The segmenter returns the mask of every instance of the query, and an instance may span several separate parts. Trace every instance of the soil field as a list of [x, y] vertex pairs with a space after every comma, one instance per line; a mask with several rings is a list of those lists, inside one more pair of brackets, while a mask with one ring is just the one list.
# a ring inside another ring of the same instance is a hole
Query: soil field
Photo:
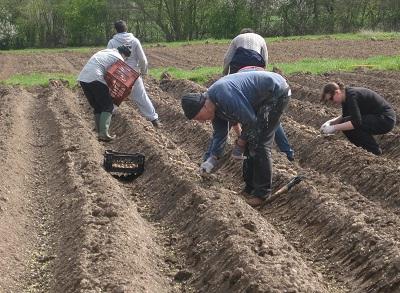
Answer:
[[[328, 81], [340, 79], [348, 85], [365, 86], [383, 94], [400, 113], [400, 72], [381, 72], [359, 69], [350, 73], [332, 73], [320, 75], [300, 74], [287, 76], [294, 95], [282, 121], [296, 154], [295, 163], [288, 162], [284, 155], [274, 150], [274, 186], [277, 190], [296, 174], [304, 175], [305, 179], [291, 190], [260, 210], [250, 208], [238, 194], [243, 187], [240, 163], [230, 159], [229, 147], [214, 176], [206, 179], [198, 175], [199, 163], [211, 133], [210, 126], [186, 120], [180, 108], [179, 98], [185, 92], [206, 90], [203, 86], [184, 80], [145, 78], [145, 85], [163, 123], [162, 129], [155, 129], [142, 117], [131, 102], [123, 103], [112, 119], [111, 132], [118, 136], [112, 143], [100, 143], [96, 137], [91, 109], [79, 87], [67, 87], [62, 81], [53, 81], [48, 88], [25, 88], [17, 86], [0, 86], [0, 292], [277, 292], [400, 292], [400, 130], [398, 124], [391, 133], [378, 137], [384, 153], [378, 157], [352, 145], [340, 135], [325, 139], [319, 135], [319, 127], [326, 120], [339, 113], [339, 109], [319, 103], [320, 88]], [[354, 43], [323, 40], [311, 43], [295, 41], [270, 44], [270, 62], [287, 62], [308, 57], [361, 57], [398, 54], [399, 41], [366, 41]], [[0, 54], [0, 78], [4, 79], [15, 73], [40, 72], [78, 73], [90, 56], [84, 54], [61, 53], [44, 55], [22, 55]], [[146, 50], [151, 65], [190, 68], [221, 63], [226, 46], [209, 44], [175, 49], [157, 47]], [[103, 169], [103, 153], [108, 149], [123, 152], [141, 153], [146, 156], [145, 173], [133, 181], [119, 181]]]

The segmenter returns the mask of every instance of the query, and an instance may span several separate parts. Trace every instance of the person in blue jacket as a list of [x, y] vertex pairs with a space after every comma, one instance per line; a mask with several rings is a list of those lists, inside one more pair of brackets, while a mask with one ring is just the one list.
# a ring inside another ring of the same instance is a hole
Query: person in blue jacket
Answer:
[[[211, 120], [214, 131], [211, 141], [217, 141], [214, 136], [219, 135], [227, 136], [229, 129], [229, 123], [240, 123], [242, 127], [242, 136], [246, 140], [245, 153], [246, 158], [243, 163], [243, 176], [245, 183], [243, 193], [248, 203], [252, 206], [260, 206], [271, 195], [272, 185], [272, 169], [271, 148], [274, 138], [275, 131], [280, 122], [280, 118], [289, 101], [291, 94], [290, 88], [285, 79], [277, 73], [264, 71], [248, 71], [226, 76], [216, 82], [204, 93], [195, 93], [187, 94], [182, 97], [181, 102], [184, 113], [187, 118], [203, 122]], [[216, 156], [211, 156], [201, 164], [201, 170], [208, 172], [213, 168], [217, 160]]]

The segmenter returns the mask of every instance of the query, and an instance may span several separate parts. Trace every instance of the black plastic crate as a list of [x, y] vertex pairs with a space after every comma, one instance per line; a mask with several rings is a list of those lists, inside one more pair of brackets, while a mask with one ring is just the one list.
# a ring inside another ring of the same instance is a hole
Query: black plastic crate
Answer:
[[110, 150], [106, 150], [104, 154], [104, 167], [106, 171], [111, 172], [115, 172], [133, 175], [137, 176], [142, 174], [144, 172], [145, 156], [139, 153], [135, 153], [133, 154], [117, 152]]

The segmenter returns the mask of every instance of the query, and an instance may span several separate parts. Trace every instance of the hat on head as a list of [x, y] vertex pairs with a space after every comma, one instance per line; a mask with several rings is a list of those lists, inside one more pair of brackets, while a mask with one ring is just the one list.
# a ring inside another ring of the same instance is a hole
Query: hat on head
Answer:
[[126, 45], [122, 45], [120, 46], [116, 49], [120, 52], [119, 53], [123, 54], [127, 57], [130, 57], [131, 53], [131, 49], [130, 46]]
[[184, 95], [181, 99], [181, 103], [185, 116], [190, 120], [194, 118], [200, 111], [204, 104], [206, 99], [206, 95], [201, 93], [191, 93]]

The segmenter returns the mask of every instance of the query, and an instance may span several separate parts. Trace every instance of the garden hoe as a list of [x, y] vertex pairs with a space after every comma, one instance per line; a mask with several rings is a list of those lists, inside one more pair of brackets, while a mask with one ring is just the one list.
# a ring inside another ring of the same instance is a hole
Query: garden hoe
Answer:
[[271, 202], [281, 195], [287, 192], [296, 185], [301, 182], [304, 178], [304, 176], [303, 175], [300, 175], [293, 177], [288, 183], [275, 192], [268, 198], [265, 201], [261, 207], [262, 207]]

